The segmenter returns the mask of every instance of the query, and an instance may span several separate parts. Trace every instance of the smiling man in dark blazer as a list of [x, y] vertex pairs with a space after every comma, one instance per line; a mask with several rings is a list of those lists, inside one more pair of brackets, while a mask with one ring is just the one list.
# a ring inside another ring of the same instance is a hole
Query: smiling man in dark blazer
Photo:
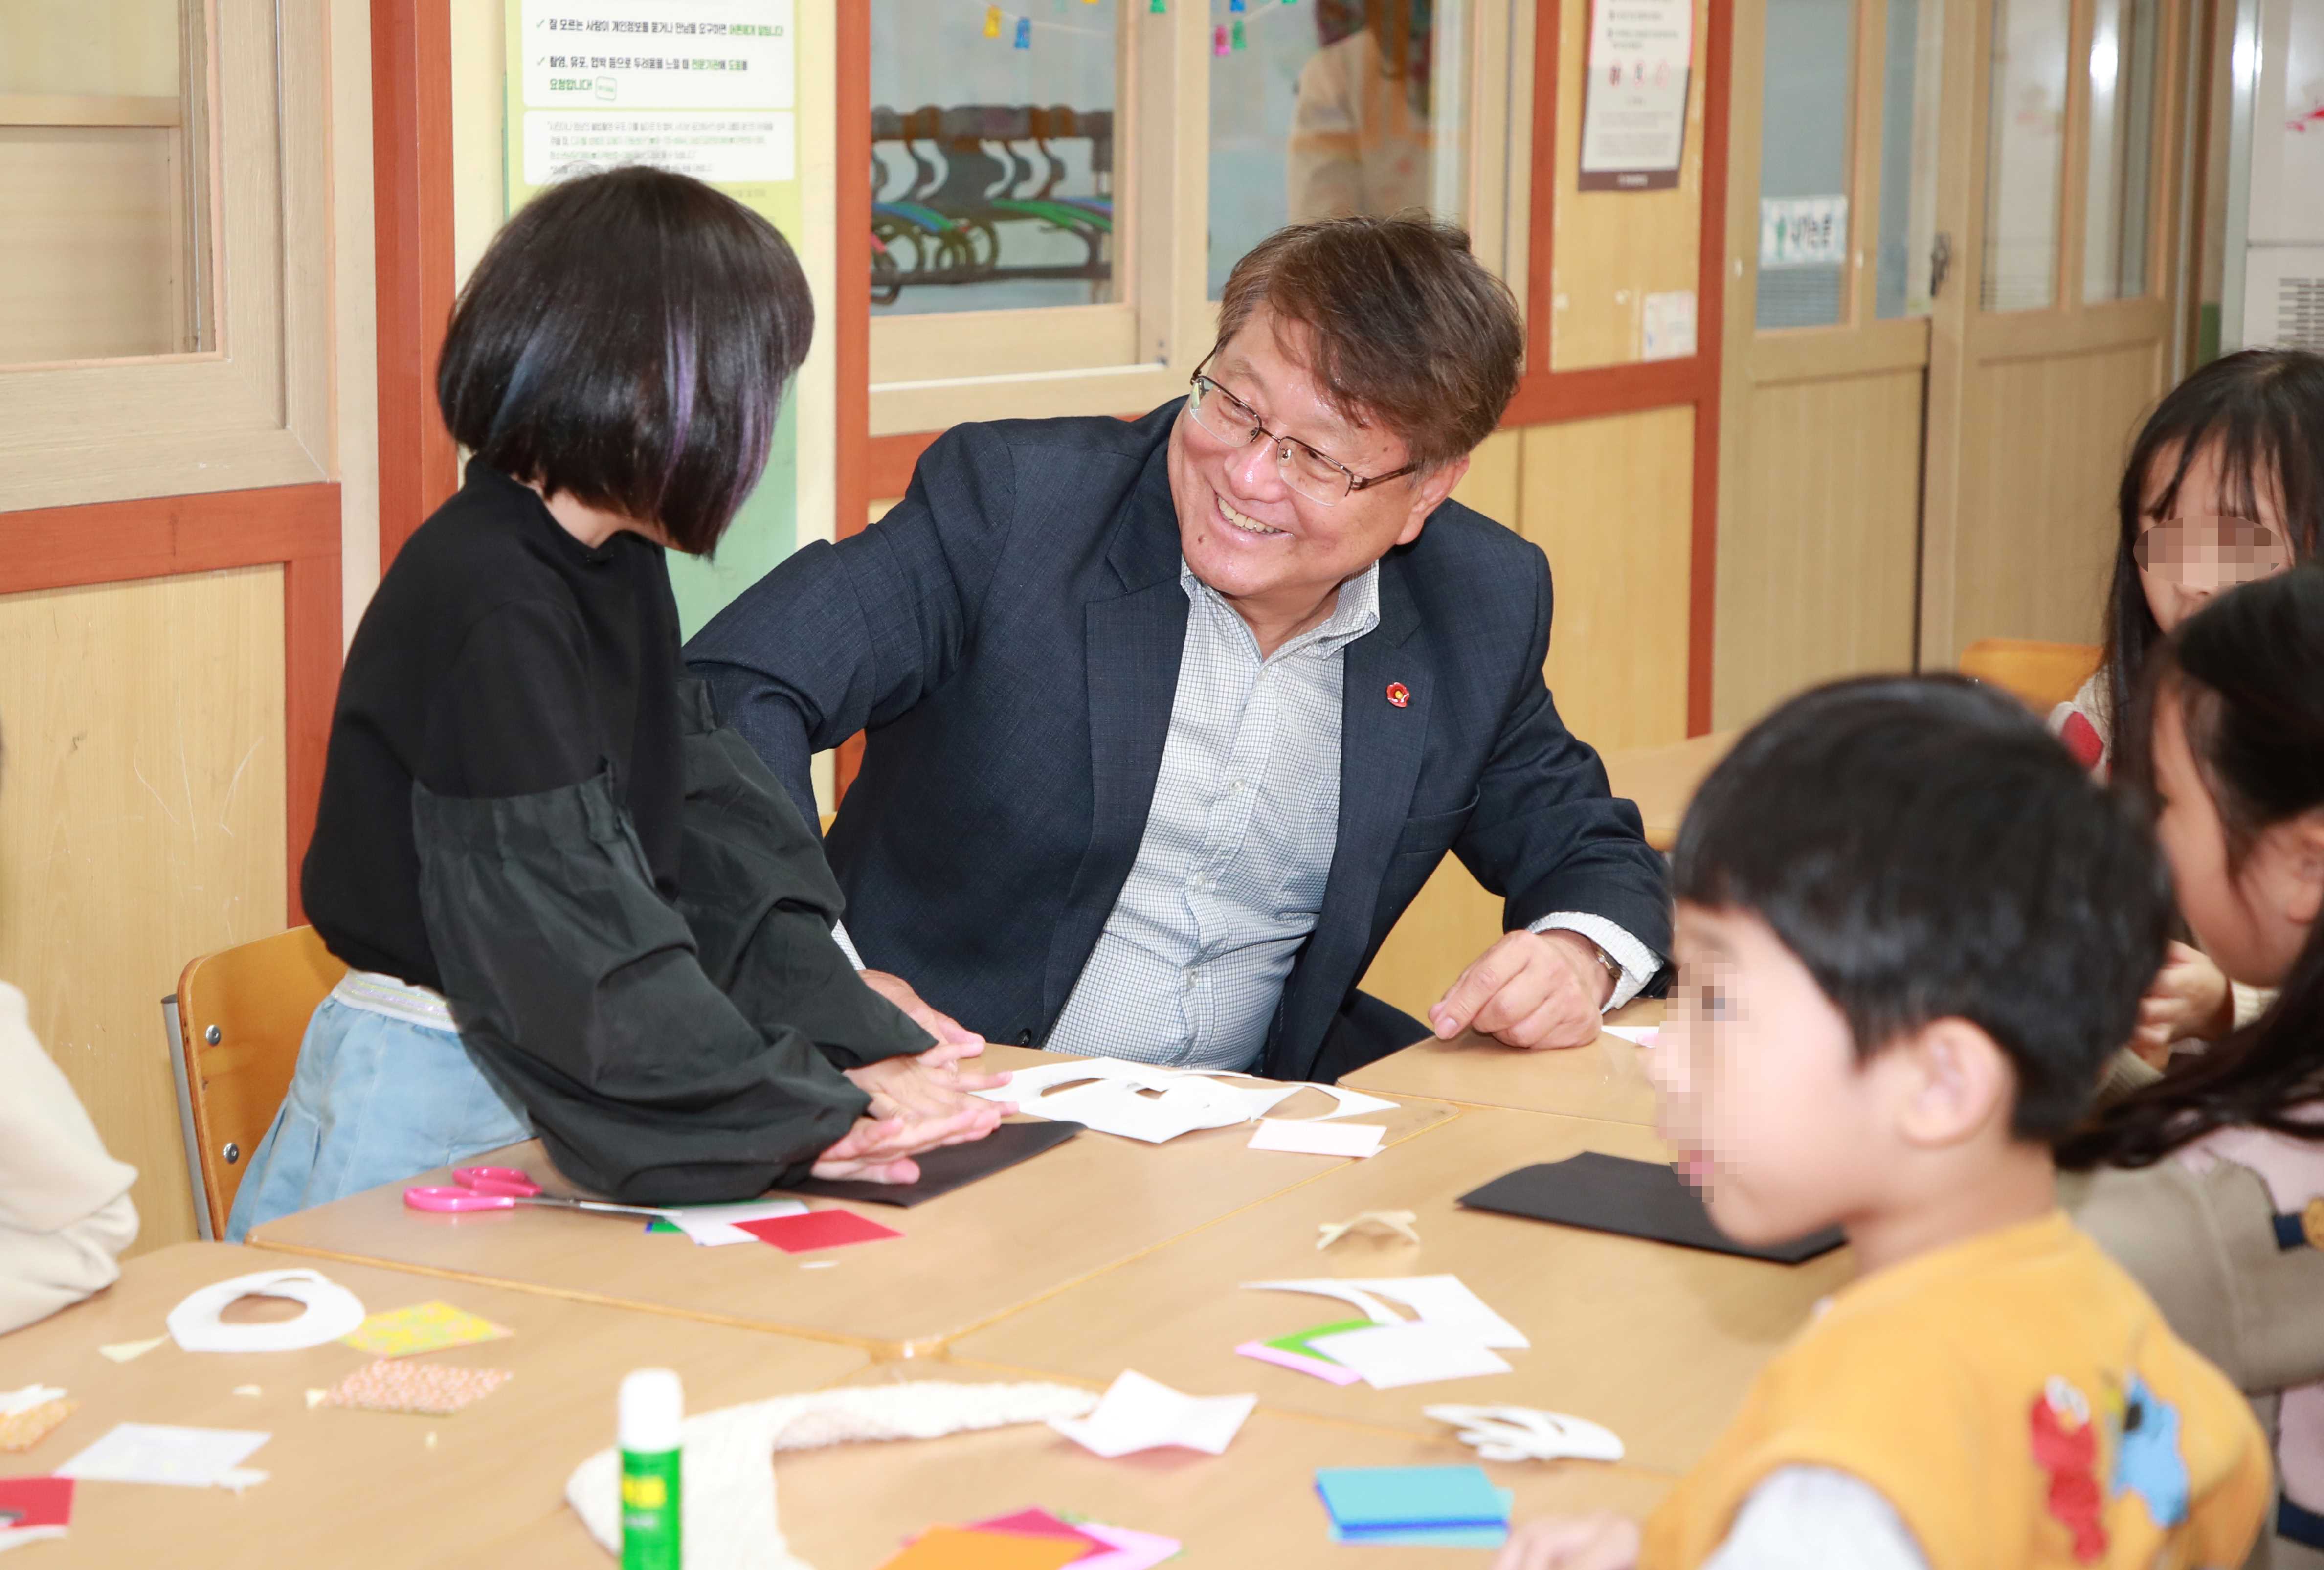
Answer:
[[[1611, 798], [1597, 754], [1562, 725], [1542, 677], [1553, 612], [1549, 566], [1537, 547], [1446, 498], [1515, 391], [1523, 333], [1508, 291], [1473, 260], [1459, 231], [1413, 219], [1348, 218], [1285, 229], [1242, 260], [1224, 291], [1217, 344], [1184, 398], [1132, 422], [1097, 418], [959, 425], [927, 450], [904, 502], [860, 536], [801, 550], [737, 600], [687, 646], [688, 662], [810, 817], [809, 755], [867, 730], [864, 762], [827, 838], [866, 979], [940, 1030], [1084, 1053], [1325, 1080], [1422, 1037], [1475, 1028], [1520, 1048], [1572, 1046], [1595, 1038], [1599, 1014], [1655, 980], [1669, 946], [1665, 875], [1631, 803]], [[1425, 1028], [1355, 989], [1383, 938], [1449, 849], [1506, 902], [1506, 936], [1452, 983]]]

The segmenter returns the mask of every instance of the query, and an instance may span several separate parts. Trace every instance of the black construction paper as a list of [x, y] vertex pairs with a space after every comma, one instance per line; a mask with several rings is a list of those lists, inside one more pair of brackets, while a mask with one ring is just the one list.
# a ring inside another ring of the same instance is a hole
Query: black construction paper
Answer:
[[1797, 1264], [1831, 1251], [1845, 1240], [1838, 1228], [1830, 1228], [1793, 1242], [1764, 1248], [1739, 1244], [1718, 1230], [1697, 1192], [1668, 1166], [1585, 1151], [1563, 1161], [1529, 1166], [1499, 1178], [1461, 1197], [1462, 1206], [1786, 1264]]
[[940, 1148], [914, 1157], [922, 1173], [919, 1181], [907, 1186], [853, 1180], [809, 1180], [788, 1186], [783, 1192], [910, 1207], [962, 1187], [1028, 1159], [1082, 1133], [1085, 1125], [1070, 1121], [1003, 1122], [983, 1140]]

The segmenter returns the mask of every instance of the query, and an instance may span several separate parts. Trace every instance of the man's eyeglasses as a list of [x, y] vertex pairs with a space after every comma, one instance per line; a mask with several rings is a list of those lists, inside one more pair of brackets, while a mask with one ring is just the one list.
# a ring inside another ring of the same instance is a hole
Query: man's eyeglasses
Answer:
[[1278, 437], [1266, 430], [1251, 409], [1199, 371], [1191, 379], [1190, 413], [1207, 432], [1239, 450], [1262, 437], [1275, 445], [1278, 472], [1289, 487], [1314, 501], [1333, 505], [1355, 492], [1417, 472], [1421, 466], [1416, 463], [1378, 476], [1359, 476], [1343, 465], [1296, 439]]

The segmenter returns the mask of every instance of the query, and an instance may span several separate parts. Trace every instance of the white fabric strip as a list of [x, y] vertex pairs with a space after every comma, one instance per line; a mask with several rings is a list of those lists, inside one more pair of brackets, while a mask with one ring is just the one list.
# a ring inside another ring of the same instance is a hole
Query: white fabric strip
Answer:
[[350, 970], [334, 989], [330, 996], [348, 1007], [424, 1027], [457, 1033], [446, 1000], [440, 993], [385, 974]]

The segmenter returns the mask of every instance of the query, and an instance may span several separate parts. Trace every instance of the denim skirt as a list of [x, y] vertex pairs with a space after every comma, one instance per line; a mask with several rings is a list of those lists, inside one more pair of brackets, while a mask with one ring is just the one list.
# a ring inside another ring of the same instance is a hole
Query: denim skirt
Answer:
[[240, 1242], [251, 1228], [286, 1214], [531, 1138], [531, 1125], [519, 1104], [480, 1068], [455, 1030], [352, 1005], [336, 993], [318, 1005], [310, 1020], [284, 1103], [254, 1155], [230, 1214], [226, 1241]]

